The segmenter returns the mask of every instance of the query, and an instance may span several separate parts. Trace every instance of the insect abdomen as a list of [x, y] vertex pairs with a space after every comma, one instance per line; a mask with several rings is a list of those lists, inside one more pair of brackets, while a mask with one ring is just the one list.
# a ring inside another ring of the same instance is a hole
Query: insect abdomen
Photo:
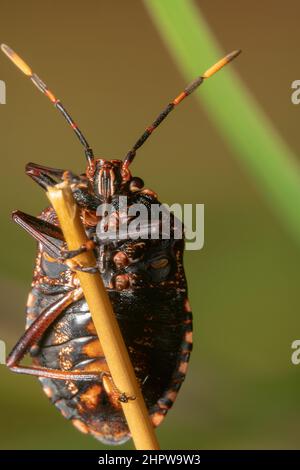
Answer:
[[[64, 417], [72, 422], [81, 432], [93, 434], [97, 438], [108, 444], [120, 444], [129, 438], [128, 429], [123, 417], [120, 405], [114, 396], [111, 401], [105, 390], [101, 378], [101, 372], [108, 370], [94, 327], [86, 302], [82, 300], [75, 303], [68, 308], [64, 312], [54, 323], [41, 340], [38, 352], [34, 354], [34, 363], [43, 367], [68, 371], [74, 370], [91, 371], [99, 371], [99, 380], [83, 381], [69, 381], [40, 378], [44, 391], [51, 401], [61, 412]], [[42, 298], [43, 304], [48, 297], [53, 301], [53, 296], [45, 296], [34, 287], [33, 292], [36, 302], [39, 307]]]
[[[139, 381], [150, 413], [155, 425], [160, 424], [168, 410], [172, 406], [185, 375], [187, 363], [191, 348], [191, 315], [186, 306], [185, 295], [175, 290], [154, 289], [142, 289], [133, 293], [110, 291], [110, 296]], [[117, 393], [110, 391], [105, 388], [100, 376], [102, 371], [107, 368], [87, 305], [83, 299], [74, 303], [64, 311], [42, 338], [38, 352], [34, 357], [34, 362], [38, 365], [49, 368], [67, 370], [99, 371], [99, 381], [94, 380], [86, 382], [57, 380], [40, 378], [44, 391], [50, 399], [67, 419], [71, 420], [80, 431], [92, 434], [106, 444], [120, 444], [130, 437], [121, 409]], [[35, 299], [28, 310], [30, 316], [36, 316], [47, 303], [54, 300], [52, 295], [46, 295], [35, 287], [30, 297]], [[151, 297], [152, 303], [146, 302]]]

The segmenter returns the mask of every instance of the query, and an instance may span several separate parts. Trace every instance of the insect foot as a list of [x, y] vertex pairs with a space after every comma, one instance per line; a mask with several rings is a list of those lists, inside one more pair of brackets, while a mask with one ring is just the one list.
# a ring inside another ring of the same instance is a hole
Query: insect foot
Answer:
[[124, 392], [119, 395], [118, 401], [122, 403], [127, 403], [131, 400], [132, 401], [136, 400], [136, 397], [134, 396], [129, 396], [124, 393]]

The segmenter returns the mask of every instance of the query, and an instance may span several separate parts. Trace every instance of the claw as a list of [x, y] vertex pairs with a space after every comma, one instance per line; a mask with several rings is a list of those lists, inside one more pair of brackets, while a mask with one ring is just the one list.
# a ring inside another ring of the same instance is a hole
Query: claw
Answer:
[[87, 273], [91, 274], [95, 274], [99, 272], [97, 265], [93, 266], [82, 266], [78, 261], [72, 260], [66, 260], [62, 263], [65, 264], [74, 272], [78, 271]]
[[73, 258], [85, 252], [93, 250], [95, 247], [95, 243], [93, 240], [89, 240], [86, 242], [77, 249], [76, 250], [72, 250], [62, 249], [61, 252], [59, 259], [58, 257], [59, 262], [65, 262], [65, 261]]

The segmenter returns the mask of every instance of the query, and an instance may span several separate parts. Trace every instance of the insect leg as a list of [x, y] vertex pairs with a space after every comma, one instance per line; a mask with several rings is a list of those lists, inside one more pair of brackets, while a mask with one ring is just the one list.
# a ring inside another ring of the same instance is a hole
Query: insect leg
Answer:
[[128, 395], [124, 392], [121, 392], [116, 386], [112, 378], [110, 373], [105, 371], [101, 373], [101, 379], [105, 390], [108, 396], [114, 401], [116, 401], [120, 403], [129, 403], [127, 402], [131, 400], [132, 401], [137, 399], [135, 398], [137, 397]]
[[49, 369], [43, 367], [31, 366], [21, 366], [17, 365], [15, 366], [9, 367], [11, 371], [17, 373], [30, 375], [45, 378], [60, 380], [84, 381], [88, 381], [101, 380], [101, 372], [97, 371], [93, 372], [69, 371]]
[[7, 358], [6, 364], [9, 368], [13, 372], [49, 378], [67, 380], [95, 380], [95, 378], [100, 379], [101, 372], [92, 372], [86, 373], [79, 371], [65, 371], [33, 366], [20, 366], [19, 364], [22, 359], [29, 351], [31, 346], [35, 343], [39, 341], [48, 328], [59, 315], [72, 303], [80, 299], [83, 295], [82, 289], [80, 287], [69, 292], [48, 307], [42, 312], [25, 332], [21, 338], [17, 343]]
[[91, 274], [95, 274], [99, 272], [99, 270], [97, 266], [83, 266], [76, 262], [71, 262], [71, 263], [67, 261], [66, 263], [70, 268], [73, 271], [78, 271], [87, 273]]
[[12, 215], [13, 220], [23, 228], [41, 244], [48, 255], [59, 263], [66, 264], [72, 271], [80, 271], [90, 273], [92, 274], [98, 272], [98, 268], [95, 266], [82, 266], [76, 261], [71, 261], [71, 258], [79, 254], [94, 248], [94, 242], [91, 240], [88, 241], [77, 250], [70, 251], [63, 249], [64, 238], [61, 229], [55, 225], [43, 220], [22, 212], [20, 211], [14, 211]]
[[61, 254], [60, 261], [63, 261], [74, 258], [80, 254], [93, 250], [95, 248], [95, 244], [93, 240], [89, 240], [86, 242], [77, 249], [75, 250], [67, 250], [63, 249], [61, 250]]
[[64, 242], [64, 238], [61, 230], [59, 227], [44, 220], [19, 211], [14, 211], [12, 214], [12, 219], [19, 225], [23, 228], [36, 240], [43, 245], [43, 247], [50, 256], [54, 258], [59, 258], [61, 254], [62, 246]]
[[88, 207], [90, 205], [94, 206], [94, 199], [89, 193], [87, 189], [88, 187], [88, 182], [86, 176], [82, 175], [78, 176], [67, 170], [52, 168], [33, 163], [28, 163], [26, 166], [26, 173], [46, 191], [49, 186], [53, 186], [60, 181], [67, 180], [69, 184], [71, 184], [73, 195], [78, 205], [84, 208]]
[[32, 345], [38, 341], [53, 322], [69, 305], [82, 297], [83, 293], [81, 287], [70, 291], [57, 300], [44, 310], [40, 314], [26, 331], [8, 356], [7, 361], [7, 367], [14, 367], [23, 357]]
[[52, 168], [44, 166], [30, 162], [26, 166], [25, 170], [27, 175], [31, 177], [35, 181], [44, 189], [46, 190], [48, 186], [53, 186], [58, 182], [54, 178], [61, 180], [63, 179], [65, 174], [66, 174], [69, 180], [73, 183], [81, 183], [81, 178], [68, 171], [61, 169]]
[[67, 264], [71, 270], [75, 271], [79, 271], [88, 273], [93, 274], [98, 272], [98, 265], [92, 266], [83, 266], [76, 260], [73, 261], [72, 259], [80, 254], [93, 250], [95, 247], [95, 243], [93, 240], [89, 240], [75, 250], [68, 250], [62, 249], [60, 258], [57, 258], [59, 262]]

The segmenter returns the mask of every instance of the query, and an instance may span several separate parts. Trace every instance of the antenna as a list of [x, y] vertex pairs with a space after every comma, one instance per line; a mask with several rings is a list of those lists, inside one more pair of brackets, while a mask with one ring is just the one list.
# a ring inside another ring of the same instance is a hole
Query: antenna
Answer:
[[85, 150], [85, 154], [88, 162], [90, 165], [94, 158], [93, 152], [86, 139], [72, 118], [66, 110], [59, 99], [57, 99], [53, 93], [49, 90], [47, 86], [31, 69], [18, 54], [15, 53], [10, 47], [5, 44], [1, 44], [1, 49], [6, 55], [25, 75], [29, 77], [34, 84], [53, 104], [61, 113], [73, 130], [83, 146]]
[[152, 133], [162, 122], [176, 106], [195, 90], [202, 84], [205, 79], [209, 78], [222, 68], [227, 64], [237, 57], [241, 52], [241, 50], [236, 50], [227, 55], [211, 67], [202, 75], [198, 77], [192, 82], [171, 102], [167, 106], [159, 115], [156, 119], [144, 132], [131, 149], [127, 154], [124, 160], [123, 168], [128, 168], [132, 162], [136, 154], [136, 152], [145, 142]]

